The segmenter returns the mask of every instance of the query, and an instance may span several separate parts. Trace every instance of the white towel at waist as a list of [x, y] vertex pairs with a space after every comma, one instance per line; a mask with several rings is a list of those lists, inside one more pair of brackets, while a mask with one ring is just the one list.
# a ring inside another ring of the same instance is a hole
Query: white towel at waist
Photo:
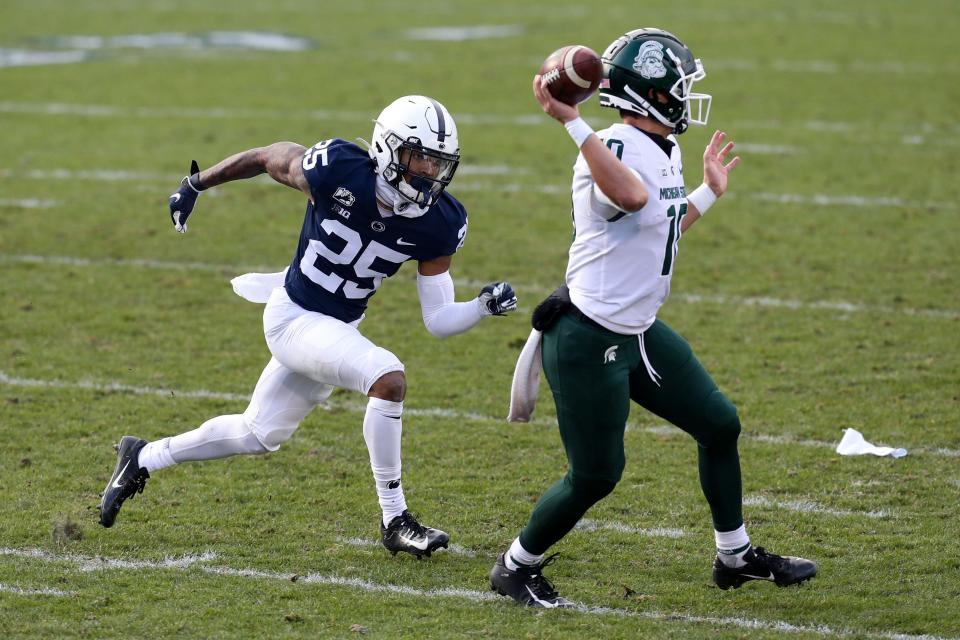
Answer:
[[521, 352], [515, 367], [512, 383], [509, 413], [507, 418], [508, 422], [529, 422], [532, 417], [538, 396], [541, 365], [541, 332], [533, 328]]
[[249, 301], [262, 304], [267, 302], [273, 290], [277, 287], [283, 286], [287, 269], [280, 272], [270, 273], [249, 273], [233, 278], [231, 282], [234, 292], [241, 297]]

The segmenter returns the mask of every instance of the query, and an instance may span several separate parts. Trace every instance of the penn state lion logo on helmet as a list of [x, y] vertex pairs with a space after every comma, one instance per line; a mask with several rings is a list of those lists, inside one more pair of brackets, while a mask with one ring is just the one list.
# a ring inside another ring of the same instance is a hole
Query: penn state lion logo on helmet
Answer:
[[663, 63], [664, 52], [664, 48], [663, 44], [655, 40], [651, 40], [644, 43], [640, 48], [633, 64], [635, 70], [639, 72], [642, 77], [646, 79], [662, 78], [666, 75], [667, 71]]

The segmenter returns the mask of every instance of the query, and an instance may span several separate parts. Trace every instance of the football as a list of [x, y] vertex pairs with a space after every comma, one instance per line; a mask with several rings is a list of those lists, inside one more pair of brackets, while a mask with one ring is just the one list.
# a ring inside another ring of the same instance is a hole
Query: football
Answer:
[[571, 105], [575, 105], [588, 99], [598, 88], [603, 76], [603, 68], [601, 60], [597, 53], [588, 47], [580, 45], [569, 45], [554, 51], [541, 65], [539, 73], [551, 94], [558, 100]]

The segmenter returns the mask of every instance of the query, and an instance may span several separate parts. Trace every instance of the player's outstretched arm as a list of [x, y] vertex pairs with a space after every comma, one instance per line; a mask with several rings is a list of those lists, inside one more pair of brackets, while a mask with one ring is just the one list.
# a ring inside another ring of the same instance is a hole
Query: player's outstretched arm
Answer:
[[302, 158], [306, 149], [301, 145], [290, 142], [278, 142], [268, 146], [250, 149], [230, 156], [201, 172], [195, 160], [191, 165], [190, 174], [183, 179], [179, 188], [169, 199], [170, 216], [177, 232], [183, 233], [187, 231], [186, 221], [192, 211], [199, 196], [204, 190], [227, 182], [249, 178], [266, 173], [278, 182], [304, 192], [307, 196], [311, 196], [309, 185], [302, 171]]
[[704, 183], [688, 195], [688, 210], [681, 223], [681, 232], [685, 231], [697, 220], [704, 215], [707, 209], [720, 197], [727, 191], [729, 173], [740, 163], [740, 157], [736, 156], [726, 163], [726, 160], [734, 146], [734, 141], [728, 141], [725, 145], [726, 134], [718, 129], [713, 135], [705, 150], [703, 158], [704, 165]]
[[451, 257], [445, 256], [434, 260], [420, 261], [418, 268], [418, 289], [424, 325], [432, 335], [442, 338], [465, 332], [480, 322], [484, 317], [492, 315], [504, 315], [517, 309], [517, 297], [511, 285], [506, 282], [496, 282], [484, 286], [477, 297], [469, 301], [459, 303], [455, 302], [454, 284], [449, 272]]
[[570, 128], [579, 124], [583, 129], [582, 133], [590, 133], [583, 140], [574, 137], [588, 165], [592, 176], [598, 187], [619, 210], [631, 212], [645, 207], [648, 197], [647, 190], [642, 180], [616, 157], [580, 118], [578, 108], [562, 102], [553, 97], [542, 83], [542, 76], [536, 75], [533, 81], [533, 92], [544, 111], [553, 118], [564, 124], [572, 135], [578, 134]]

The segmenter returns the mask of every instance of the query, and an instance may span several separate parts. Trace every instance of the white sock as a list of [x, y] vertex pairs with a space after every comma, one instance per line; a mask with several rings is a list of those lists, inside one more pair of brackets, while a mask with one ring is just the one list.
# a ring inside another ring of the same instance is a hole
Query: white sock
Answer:
[[163, 438], [163, 439], [149, 443], [142, 448], [138, 455], [138, 464], [141, 468], [145, 468], [151, 474], [155, 471], [176, 464], [171, 455], [169, 449], [169, 444], [170, 438]]
[[179, 435], [148, 443], [139, 454], [138, 463], [150, 473], [182, 462], [214, 459], [241, 454], [260, 454], [268, 452], [247, 425], [241, 414], [220, 416], [208, 420], [196, 429]]
[[732, 568], [736, 568], [746, 564], [742, 557], [751, 549], [749, 538], [746, 532], [745, 525], [741, 525], [738, 529], [732, 531], [724, 532], [715, 531], [715, 539], [719, 558], [724, 565]]
[[401, 514], [407, 507], [401, 481], [401, 438], [402, 428], [401, 417], [404, 403], [370, 397], [368, 403], [363, 424], [363, 433], [369, 454], [384, 525], [387, 526], [393, 518]]
[[531, 566], [539, 564], [543, 558], [543, 554], [537, 555], [532, 554], [525, 550], [521, 544], [518, 536], [512, 543], [508, 551], [505, 555], [505, 563], [508, 569], [515, 571], [519, 565]]

